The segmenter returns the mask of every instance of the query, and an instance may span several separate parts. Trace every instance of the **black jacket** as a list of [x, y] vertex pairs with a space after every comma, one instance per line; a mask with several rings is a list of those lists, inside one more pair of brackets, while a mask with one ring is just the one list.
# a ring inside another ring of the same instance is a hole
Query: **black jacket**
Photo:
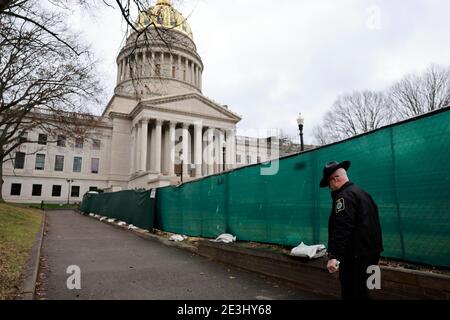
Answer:
[[339, 190], [332, 193], [333, 204], [331, 214], [329, 220], [329, 232], [328, 251], [330, 259], [336, 259], [343, 261], [360, 257], [368, 257], [383, 252], [381, 225], [379, 220], [378, 207], [370, 195], [359, 187], [349, 181]]

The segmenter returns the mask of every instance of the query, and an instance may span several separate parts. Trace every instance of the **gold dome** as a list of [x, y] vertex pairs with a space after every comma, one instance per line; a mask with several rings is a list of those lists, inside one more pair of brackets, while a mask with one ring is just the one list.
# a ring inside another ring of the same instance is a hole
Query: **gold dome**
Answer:
[[186, 19], [182, 15], [182, 14], [173, 7], [170, 0], [157, 0], [156, 4], [148, 9], [146, 12], [140, 12], [137, 24], [137, 29], [141, 30], [147, 27], [152, 23], [157, 27], [162, 27], [166, 29], [174, 29], [189, 36], [192, 40], [193, 38], [192, 31]]

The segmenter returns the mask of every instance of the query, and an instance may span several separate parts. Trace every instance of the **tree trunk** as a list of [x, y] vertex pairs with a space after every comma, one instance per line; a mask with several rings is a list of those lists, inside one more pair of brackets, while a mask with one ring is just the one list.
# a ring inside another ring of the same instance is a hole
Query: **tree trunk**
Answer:
[[5, 202], [2, 195], [3, 185], [3, 164], [4, 154], [2, 150], [0, 153], [0, 203], [4, 203]]

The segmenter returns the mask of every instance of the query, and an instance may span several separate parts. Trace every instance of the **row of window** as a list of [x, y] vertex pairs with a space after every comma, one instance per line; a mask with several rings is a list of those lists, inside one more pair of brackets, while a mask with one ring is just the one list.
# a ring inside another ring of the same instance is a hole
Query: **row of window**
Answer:
[[[25, 153], [21, 152], [16, 152], [14, 162], [14, 169], [24, 169], [25, 163]], [[46, 154], [36, 154], [35, 163], [35, 170], [45, 170], [45, 160]], [[64, 171], [64, 156], [58, 155], [55, 158], [54, 171], [60, 172]], [[82, 157], [75, 156], [73, 162], [73, 172], [77, 173], [81, 173], [82, 169]], [[91, 158], [91, 174], [99, 174], [99, 162], [100, 162], [99, 158]]]
[[[13, 183], [12, 185], [11, 183], [11, 188], [10, 195], [13, 196], [20, 196], [21, 194], [22, 184], [18, 183]], [[33, 184], [32, 187], [32, 196], [41, 196], [42, 194], [42, 184]], [[52, 197], [61, 197], [61, 195], [62, 185], [53, 185], [52, 188]], [[79, 198], [80, 196], [80, 186], [71, 186], [71, 190], [70, 197], [75, 198]], [[89, 187], [89, 191], [97, 191], [99, 187]]]
[[[66, 143], [67, 139], [66, 136], [61, 135], [57, 135], [57, 146], [60, 147], [66, 147]], [[47, 145], [48, 141], [48, 135], [46, 134], [39, 134], [38, 137], [38, 144], [41, 145]], [[80, 149], [84, 148], [84, 139], [82, 138], [78, 138], [76, 139], [75, 140], [75, 148]], [[92, 143], [92, 149], [95, 150], [100, 150], [101, 141], [99, 140], [94, 139]], [[22, 133], [20, 139], [22, 143], [24, 143], [28, 141], [27, 137], [29, 133], [26, 132]]]
[[[236, 156], [236, 163], [243, 163], [242, 160], [242, 155], [238, 154]], [[246, 155], [246, 162], [244, 163], [249, 164], [253, 163], [252, 162], [251, 156], [250, 155]], [[261, 161], [261, 157], [258, 156], [257, 158], [257, 162], [260, 163]]]

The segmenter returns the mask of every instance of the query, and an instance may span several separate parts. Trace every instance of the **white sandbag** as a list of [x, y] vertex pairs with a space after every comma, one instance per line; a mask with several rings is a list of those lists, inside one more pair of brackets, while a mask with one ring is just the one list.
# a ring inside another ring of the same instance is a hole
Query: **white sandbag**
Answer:
[[236, 242], [236, 236], [234, 236], [230, 234], [223, 234], [214, 240], [212, 241], [216, 242], [231, 243]]
[[100, 220], [102, 222], [106, 220], [108, 218], [104, 216], [105, 217], [101, 217]]
[[108, 219], [107, 221], [108, 223], [112, 223], [116, 220], [114, 219]]
[[296, 247], [291, 250], [291, 254], [292, 256], [303, 257], [307, 257], [310, 259], [316, 259], [322, 257], [326, 254], [326, 248], [323, 244], [319, 245], [314, 245], [310, 246], [306, 245], [302, 242], [299, 246]]
[[177, 242], [181, 242], [185, 240], [186, 239], [188, 238], [186, 236], [178, 235], [173, 235], [168, 239], [171, 241]]
[[139, 229], [135, 226], [131, 224], [131, 225], [128, 226], [128, 230], [135, 230]]
[[126, 224], [126, 222], [120, 221], [119, 223], [118, 221], [118, 226], [125, 226]]

